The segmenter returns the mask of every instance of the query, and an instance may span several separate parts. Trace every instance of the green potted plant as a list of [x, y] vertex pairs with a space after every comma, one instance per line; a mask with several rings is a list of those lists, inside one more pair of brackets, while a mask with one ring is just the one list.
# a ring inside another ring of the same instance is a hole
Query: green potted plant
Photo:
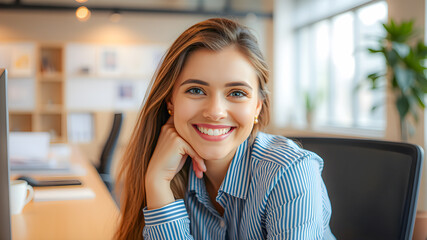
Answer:
[[308, 90], [303, 93], [304, 97], [305, 111], [306, 122], [306, 126], [309, 130], [313, 128], [313, 122], [316, 109], [320, 104], [322, 100], [323, 96], [322, 92], [318, 91], [320, 92], [311, 93]]
[[306, 119], [307, 128], [310, 129], [312, 128], [313, 119], [314, 115], [315, 107], [315, 101], [309, 92], [305, 92], [304, 95], [305, 101]]
[[386, 31], [386, 35], [379, 38], [377, 46], [367, 49], [371, 54], [380, 54], [384, 57], [387, 67], [386, 71], [381, 71], [369, 74], [367, 77], [371, 90], [376, 90], [386, 86], [390, 88], [394, 96], [395, 101], [394, 103], [399, 115], [400, 119], [401, 140], [407, 141], [411, 126], [407, 118], [411, 115], [416, 123], [418, 120], [417, 110], [425, 108], [424, 95], [427, 91], [427, 82], [425, 62], [427, 55], [427, 48], [422, 39], [419, 38], [419, 32], [414, 29], [414, 21], [404, 21], [398, 24], [392, 20], [387, 24], [382, 24]]

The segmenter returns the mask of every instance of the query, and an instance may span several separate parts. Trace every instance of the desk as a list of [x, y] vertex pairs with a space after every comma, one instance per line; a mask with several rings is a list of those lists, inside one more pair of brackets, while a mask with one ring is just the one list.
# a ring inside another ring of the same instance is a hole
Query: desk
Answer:
[[75, 239], [81, 240], [88, 239], [92, 240], [101, 239], [112, 239], [118, 222], [119, 211], [108, 191], [98, 174], [96, 170], [78, 150], [77, 148], [72, 148], [71, 161], [80, 163], [87, 171], [86, 175], [77, 177], [82, 181], [84, 187], [90, 188], [97, 195], [93, 199], [38, 202], [31, 202], [25, 206], [21, 214], [11, 216], [12, 228], [12, 239], [38, 239], [42, 240], [57, 239]]

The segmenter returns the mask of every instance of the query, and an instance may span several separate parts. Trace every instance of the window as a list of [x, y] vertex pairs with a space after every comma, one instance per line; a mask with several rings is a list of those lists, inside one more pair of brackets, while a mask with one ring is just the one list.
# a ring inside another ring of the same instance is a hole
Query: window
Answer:
[[[371, 55], [366, 51], [367, 46], [372, 46], [377, 42], [375, 37], [384, 34], [381, 24], [387, 21], [387, 5], [385, 1], [376, 1], [353, 7], [349, 10], [330, 15], [298, 26], [294, 28], [294, 41], [295, 45], [294, 58], [294, 87], [298, 97], [293, 114], [292, 125], [297, 126], [305, 126], [308, 121], [306, 114], [309, 110], [306, 99], [311, 99], [315, 106], [312, 117], [316, 127], [335, 127], [345, 129], [353, 129], [384, 130], [385, 126], [385, 108], [384, 104], [385, 98], [385, 93], [377, 92], [373, 93], [364, 84], [356, 91], [356, 87], [365, 79], [367, 75], [385, 67], [384, 63], [380, 56]], [[375, 105], [379, 106], [374, 112], [370, 109]], [[309, 9], [306, 1], [304, 7]], [[312, 1], [319, 5], [319, 1]]]

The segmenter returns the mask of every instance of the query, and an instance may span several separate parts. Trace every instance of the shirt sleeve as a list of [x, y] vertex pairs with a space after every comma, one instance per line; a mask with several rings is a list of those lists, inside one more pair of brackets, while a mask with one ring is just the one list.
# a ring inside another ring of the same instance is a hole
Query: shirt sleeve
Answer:
[[266, 225], [267, 239], [334, 239], [333, 235], [329, 234], [330, 204], [321, 175], [320, 165], [316, 158], [309, 154], [303, 159], [294, 163], [295, 164], [278, 174], [277, 181], [273, 187], [267, 202]]
[[190, 222], [183, 199], [180, 199], [161, 208], [157, 209], [149, 210], [145, 207], [143, 211], [145, 222], [145, 226], [143, 232], [143, 236], [145, 240], [158, 239], [194, 239], [190, 234]]

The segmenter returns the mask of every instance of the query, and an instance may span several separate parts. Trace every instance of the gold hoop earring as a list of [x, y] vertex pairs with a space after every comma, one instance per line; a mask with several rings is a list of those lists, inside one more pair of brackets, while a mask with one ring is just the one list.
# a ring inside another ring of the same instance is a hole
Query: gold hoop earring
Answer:
[[169, 116], [170, 115], [172, 115], [172, 110], [168, 109]]
[[258, 124], [259, 120], [258, 122], [258, 116], [255, 116], [254, 119], [254, 124]]

